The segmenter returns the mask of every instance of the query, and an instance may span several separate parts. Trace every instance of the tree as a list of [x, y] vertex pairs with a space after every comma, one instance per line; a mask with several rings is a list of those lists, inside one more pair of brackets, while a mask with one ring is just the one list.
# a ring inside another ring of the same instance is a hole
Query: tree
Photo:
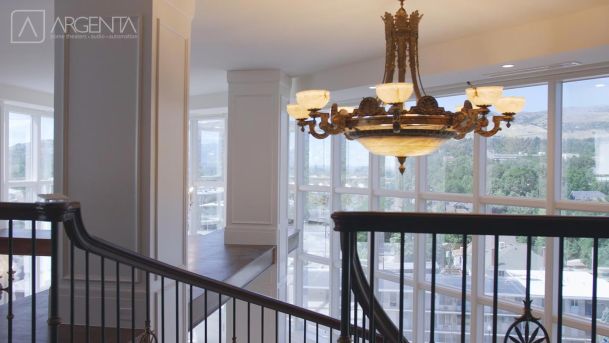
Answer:
[[585, 191], [596, 190], [596, 179], [594, 175], [594, 170], [595, 162], [592, 156], [575, 156], [568, 160], [566, 169], [567, 187], [568, 185], [567, 191], [569, 195], [573, 191]]

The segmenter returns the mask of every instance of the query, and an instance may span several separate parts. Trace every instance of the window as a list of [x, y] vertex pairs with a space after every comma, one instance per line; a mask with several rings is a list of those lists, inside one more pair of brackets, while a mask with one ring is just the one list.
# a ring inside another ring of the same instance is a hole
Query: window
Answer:
[[[299, 248], [291, 254], [290, 270], [295, 303], [338, 316], [340, 299], [340, 239], [332, 229], [330, 214], [335, 211], [413, 211], [443, 213], [609, 215], [609, 78], [591, 73], [576, 80], [555, 76], [541, 77], [526, 85], [514, 80], [506, 90], [505, 95], [525, 95], [528, 103], [510, 128], [491, 138], [470, 135], [467, 139], [449, 142], [433, 155], [407, 159], [404, 176], [398, 172], [395, 158], [371, 155], [354, 141], [348, 141], [339, 135], [319, 141], [298, 131], [292, 122], [290, 148], [291, 154], [290, 203], [294, 229], [303, 231]], [[460, 290], [463, 255], [467, 254], [468, 271], [474, 263], [485, 270], [482, 278], [467, 277], [467, 341], [490, 342], [492, 326], [491, 309], [494, 248], [494, 236], [468, 236], [465, 251], [461, 236], [437, 235], [437, 271], [436, 327], [443, 341], [459, 341], [461, 299], [454, 294]], [[406, 308], [414, 312], [405, 313], [405, 333], [409, 339], [424, 341], [429, 331], [429, 285], [431, 277], [431, 235], [405, 234], [405, 262]], [[589, 239], [565, 241], [564, 295], [571, 294], [564, 304], [565, 320], [564, 341], [574, 342], [589, 339], [591, 333], [574, 316], [590, 316], [591, 288], [573, 286], [580, 283], [592, 284]], [[524, 295], [524, 255], [527, 238], [501, 236], [498, 241], [500, 274], [499, 330], [505, 331], [517, 315], [513, 309], [521, 308]], [[375, 292], [393, 320], [397, 320], [396, 292], [399, 281], [399, 234], [377, 233], [375, 266], [369, 266], [369, 234], [358, 234], [358, 250], [364, 269], [375, 268]], [[553, 294], [546, 294], [546, 272], [557, 270], [557, 239], [533, 237], [533, 307], [539, 310], [557, 305], [544, 301]], [[600, 245], [599, 287], [609, 286], [609, 243], [603, 240]], [[452, 111], [463, 104], [465, 96], [448, 94], [437, 98], [440, 105]], [[315, 301], [298, 290], [305, 286], [310, 288], [313, 273], [325, 276], [315, 284], [328, 289], [315, 291]], [[599, 327], [609, 331], [609, 300], [599, 302]], [[543, 317], [544, 323], [550, 330], [553, 318]], [[425, 265], [424, 271], [416, 271], [415, 265]]]
[[543, 198], [546, 192], [547, 140], [547, 84], [536, 86], [524, 87], [513, 90], [506, 90], [506, 96], [525, 96], [527, 100], [526, 108], [517, 117], [514, 130], [503, 130], [497, 135], [487, 140], [487, 151], [486, 156], [487, 174], [486, 191], [488, 195], [518, 197]]
[[190, 178], [189, 183], [190, 211], [189, 215], [190, 221], [189, 234], [199, 234], [203, 235], [224, 228], [225, 218], [225, 152], [226, 120], [225, 116], [195, 116], [190, 119], [189, 170]]
[[[53, 167], [54, 121], [52, 112], [40, 110], [25, 106], [16, 106], [0, 102], [0, 140], [1, 144], [0, 155], [0, 173], [1, 177], [0, 192], [0, 200], [12, 202], [33, 202], [38, 200], [38, 194], [53, 193]], [[14, 299], [29, 297], [33, 292], [37, 293], [48, 289], [50, 285], [51, 273], [51, 264], [50, 257], [36, 257], [36, 285], [32, 289], [32, 256], [14, 256], [13, 264], [14, 274]], [[31, 230], [31, 222], [14, 221], [14, 230]], [[0, 255], [0, 275], [7, 275], [8, 257]], [[36, 230], [50, 230], [50, 223], [37, 223]], [[1, 297], [0, 306], [8, 301], [8, 297]], [[6, 228], [6, 224], [0, 221], [0, 229]]]
[[609, 78], [600, 78], [567, 82], [563, 83], [562, 144], [562, 198], [571, 200], [582, 201], [605, 202], [609, 201]]
[[6, 105], [3, 111], [2, 122], [3, 126], [2, 153], [2, 197], [3, 201], [20, 202], [29, 202], [36, 201], [39, 194], [52, 193], [53, 183], [53, 139], [54, 133], [52, 113], [21, 107]]

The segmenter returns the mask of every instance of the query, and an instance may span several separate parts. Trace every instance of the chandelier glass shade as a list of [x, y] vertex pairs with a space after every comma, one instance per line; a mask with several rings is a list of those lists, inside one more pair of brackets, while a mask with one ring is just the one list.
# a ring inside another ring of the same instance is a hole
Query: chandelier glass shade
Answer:
[[[465, 92], [468, 99], [452, 113], [438, 106], [437, 100], [432, 96], [425, 94], [420, 78], [418, 52], [418, 29], [422, 15], [417, 11], [408, 14], [403, 6], [403, 0], [400, 0], [401, 6], [395, 15], [386, 12], [382, 18], [385, 25], [386, 59], [383, 83], [376, 86], [376, 97], [367, 97], [362, 100], [357, 108], [343, 107], [333, 104], [329, 110], [323, 111], [330, 100], [330, 92], [326, 90], [307, 90], [296, 93], [296, 104], [290, 104], [287, 108], [288, 114], [295, 119], [303, 132], [307, 129], [310, 135], [318, 139], [325, 139], [331, 135], [342, 134], [349, 140], [356, 140], [373, 154], [384, 156], [396, 156], [399, 162], [401, 174], [405, 171], [404, 163], [407, 157], [427, 155], [434, 152], [450, 139], [462, 139], [471, 132], [487, 137], [491, 137], [501, 130], [502, 121], [509, 128], [516, 114], [524, 109], [525, 101], [524, 97], [503, 97], [503, 87], [498, 86], [475, 87], [470, 85]], [[405, 104], [414, 93], [416, 105], [406, 109]], [[489, 118], [491, 106], [495, 107], [497, 114]], [[406, 71], [410, 71], [411, 82], [406, 82]], [[393, 81], [397, 73], [397, 82]]]

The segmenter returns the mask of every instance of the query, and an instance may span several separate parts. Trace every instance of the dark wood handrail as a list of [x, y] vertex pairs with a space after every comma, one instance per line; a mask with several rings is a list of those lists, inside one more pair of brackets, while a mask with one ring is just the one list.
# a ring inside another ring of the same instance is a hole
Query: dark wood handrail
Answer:
[[79, 248], [94, 254], [155, 274], [187, 284], [241, 300], [272, 310], [291, 315], [335, 329], [340, 329], [340, 320], [307, 309], [237, 287], [184, 270], [148, 257], [135, 253], [106, 241], [89, 235], [84, 228], [79, 203], [70, 203], [66, 205], [63, 221], [65, 229], [69, 237]]
[[609, 217], [582, 217], [538, 215], [534, 216], [508, 215], [449, 214], [423, 213], [371, 212], [336, 212], [331, 215], [335, 225], [334, 231], [345, 232], [398, 232], [436, 234], [498, 235], [513, 236], [521, 236], [525, 235], [547, 237], [609, 238]]

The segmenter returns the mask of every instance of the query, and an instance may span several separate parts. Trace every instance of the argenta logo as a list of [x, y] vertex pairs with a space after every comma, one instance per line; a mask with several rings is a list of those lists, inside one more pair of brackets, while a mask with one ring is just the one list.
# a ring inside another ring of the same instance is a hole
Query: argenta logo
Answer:
[[[124, 39], [137, 38], [137, 29], [134, 21], [134, 17], [124, 16], [101, 17], [99, 16], [81, 16], [77, 17], [69, 16], [55, 18], [51, 27], [50, 34], [50, 38], [69, 39]], [[11, 43], [42, 43], [46, 40], [45, 10], [14, 10], [11, 14]]]
[[42, 43], [46, 39], [45, 24], [45, 10], [15, 10], [11, 12], [11, 33], [10, 42], [15, 44]]
[[54, 35], [81, 34], [99, 34], [122, 35], [134, 35], [138, 33], [131, 17], [124, 16], [102, 17], [95, 16], [83, 17], [75, 17], [67, 16], [56, 18], [51, 31]]

